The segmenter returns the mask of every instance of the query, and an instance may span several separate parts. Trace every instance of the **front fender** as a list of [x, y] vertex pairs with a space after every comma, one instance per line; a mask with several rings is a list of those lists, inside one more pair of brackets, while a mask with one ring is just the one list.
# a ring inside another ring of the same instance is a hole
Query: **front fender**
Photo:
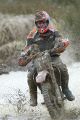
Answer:
[[42, 83], [46, 80], [46, 76], [50, 74], [49, 73], [47, 70], [42, 70], [44, 71], [39, 72], [37, 76], [36, 77], [36, 83]]

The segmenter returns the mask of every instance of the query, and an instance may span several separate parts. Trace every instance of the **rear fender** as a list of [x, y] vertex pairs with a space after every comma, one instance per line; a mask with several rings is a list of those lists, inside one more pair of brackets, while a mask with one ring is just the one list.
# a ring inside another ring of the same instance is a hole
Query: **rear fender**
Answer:
[[36, 77], [36, 83], [42, 83], [46, 81], [46, 78], [48, 74], [49, 76], [49, 72], [45, 70], [44, 70], [40, 72], [39, 72], [37, 76]]

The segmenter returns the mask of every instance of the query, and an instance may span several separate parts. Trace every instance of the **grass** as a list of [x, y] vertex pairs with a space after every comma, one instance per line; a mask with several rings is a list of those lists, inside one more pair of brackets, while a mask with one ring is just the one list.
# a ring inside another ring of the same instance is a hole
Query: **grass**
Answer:
[[80, 20], [79, 22], [80, 17], [79, 12], [80, 14], [80, 2], [79, 0], [73, 1], [75, 0], [56, 0], [58, 1], [54, 0], [43, 0], [45, 1], [41, 0], [40, 1], [38, 0], [25, 0], [19, 1], [21, 0], [15, 0], [11, 2], [8, 1], [8, 2], [4, 0], [2, 3], [2, 0], [1, 0], [0, 5], [0, 12], [4, 13], [4, 14], [8, 13], [9, 14], [35, 14], [35, 12], [39, 10], [43, 10], [47, 11], [50, 15], [52, 17], [58, 21], [59, 22], [60, 20], [64, 20], [67, 25], [68, 25], [69, 29], [73, 30], [75, 34], [76, 33], [78, 35], [79, 35], [80, 27]]
[[[0, 11], [1, 13], [6, 15], [7, 14], [11, 15], [13, 19], [13, 21], [11, 24], [8, 18], [4, 23], [1, 29], [1, 23], [4, 21], [2, 20], [4, 19], [0, 18], [1, 21], [0, 26], [0, 46], [6, 44], [5, 50], [1, 46], [0, 53], [0, 58], [4, 58], [1, 55], [7, 56], [6, 57], [12, 54], [13, 50], [15, 50], [15, 45], [12, 46], [12, 51], [10, 46], [8, 46], [8, 49], [10, 50], [6, 50], [7, 49], [7, 45], [9, 42], [13, 42], [13, 43], [18, 40], [25, 39], [26, 31], [30, 30], [30, 27], [27, 25], [31, 23], [27, 23], [26, 28], [22, 28], [23, 26], [23, 22], [25, 25], [25, 22], [20, 18], [22, 22], [22, 23], [20, 24], [16, 22], [19, 21], [19, 18], [15, 20], [14, 21], [13, 15], [22, 15], [35, 14], [36, 11], [43, 10], [47, 11], [52, 18], [55, 19], [53, 22], [54, 24], [56, 20], [56, 24], [56, 25], [59, 31], [61, 31], [64, 35], [65, 36], [69, 36], [70, 39], [72, 37], [71, 41], [72, 40], [75, 44], [75, 39], [77, 39], [76, 46], [79, 46], [80, 40], [80, 14], [79, 16], [80, 10], [80, 4], [79, 0], [75, 0], [78, 2], [74, 2], [74, 0], [67, 0], [67, 4], [65, 0], [57, 0], [57, 3], [56, 0], [38, 0], [21, 0], [23, 1], [17, 0], [11, 0], [11, 2], [10, 2], [6, 0], [0, 0]], [[10, 26], [10, 25], [12, 24], [12, 26], [11, 27], [7, 27]], [[18, 31], [22, 29], [22, 32]], [[7, 53], [4, 52], [8, 51], [7, 52]], [[10, 51], [11, 53], [8, 52]], [[13, 22], [15, 21], [15, 23]], [[5, 18], [6, 20], [6, 17]], [[27, 19], [26, 20], [27, 22]]]

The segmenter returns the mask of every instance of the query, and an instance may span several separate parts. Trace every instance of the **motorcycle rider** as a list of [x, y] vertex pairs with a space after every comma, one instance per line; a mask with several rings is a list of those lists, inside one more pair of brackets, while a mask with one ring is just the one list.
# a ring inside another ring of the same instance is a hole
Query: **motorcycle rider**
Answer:
[[[52, 62], [60, 69], [61, 73], [61, 82], [62, 90], [66, 97], [69, 101], [73, 101], [75, 98], [72, 93], [69, 89], [68, 83], [69, 81], [69, 76], [67, 68], [65, 64], [63, 64], [60, 58], [60, 53], [64, 52], [69, 43], [69, 41], [66, 41], [66, 39], [64, 43], [61, 35], [60, 35], [58, 31], [53, 28], [53, 26], [51, 29], [50, 22], [50, 17], [47, 12], [43, 11], [42, 11], [35, 13], [35, 20], [36, 30], [35, 28], [31, 31], [27, 37], [27, 46], [29, 46], [36, 43], [37, 44], [39, 45], [41, 51], [48, 50], [50, 50], [50, 54], [52, 59]], [[33, 75], [35, 72], [35, 67], [33, 63], [29, 66], [28, 73], [28, 83], [30, 91], [30, 105], [32, 106], [36, 106], [37, 104], [37, 88], [35, 84], [34, 83], [33, 79]]]

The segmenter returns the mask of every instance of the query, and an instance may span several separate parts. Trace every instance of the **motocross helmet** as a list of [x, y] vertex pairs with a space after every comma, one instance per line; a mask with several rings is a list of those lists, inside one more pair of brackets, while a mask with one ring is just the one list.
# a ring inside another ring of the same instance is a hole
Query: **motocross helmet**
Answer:
[[50, 18], [47, 12], [43, 11], [39, 11], [41, 12], [37, 12], [35, 15], [35, 23], [39, 33], [43, 33], [48, 32], [46, 31], [50, 28], [48, 27]]

